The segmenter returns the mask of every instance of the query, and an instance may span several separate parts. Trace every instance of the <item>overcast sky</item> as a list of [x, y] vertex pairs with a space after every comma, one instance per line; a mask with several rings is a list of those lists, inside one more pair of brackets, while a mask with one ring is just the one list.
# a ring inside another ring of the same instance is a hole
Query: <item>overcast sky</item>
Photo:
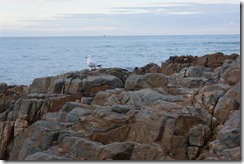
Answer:
[[3, 36], [90, 36], [113, 35], [119, 36], [124, 35], [177, 35], [200, 34], [240, 34], [240, 1], [236, 0], [0, 0], [0, 37]]

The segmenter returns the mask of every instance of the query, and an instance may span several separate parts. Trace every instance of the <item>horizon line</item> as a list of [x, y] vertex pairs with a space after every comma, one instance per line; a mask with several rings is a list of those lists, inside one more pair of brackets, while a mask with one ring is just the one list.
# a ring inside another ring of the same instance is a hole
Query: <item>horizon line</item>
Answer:
[[161, 36], [212, 36], [227, 35], [225, 36], [230, 35], [242, 35], [240, 34], [164, 34], [160, 35], [161, 34], [157, 35], [79, 35], [75, 36], [71, 35], [67, 35], [61, 36], [63, 35], [51, 36], [46, 35], [48, 36], [0, 36], [0, 38], [38, 38], [36, 37], [40, 38], [57, 37], [144, 37]]

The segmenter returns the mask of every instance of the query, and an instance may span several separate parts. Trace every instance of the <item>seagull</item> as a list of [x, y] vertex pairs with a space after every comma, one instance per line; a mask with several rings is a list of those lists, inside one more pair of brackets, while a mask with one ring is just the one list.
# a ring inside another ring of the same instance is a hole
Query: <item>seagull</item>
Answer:
[[100, 67], [103, 65], [98, 65], [93, 61], [92, 60], [90, 55], [88, 55], [84, 58], [87, 58], [87, 64], [90, 68], [91, 66], [91, 70], [96, 69], [96, 67]]

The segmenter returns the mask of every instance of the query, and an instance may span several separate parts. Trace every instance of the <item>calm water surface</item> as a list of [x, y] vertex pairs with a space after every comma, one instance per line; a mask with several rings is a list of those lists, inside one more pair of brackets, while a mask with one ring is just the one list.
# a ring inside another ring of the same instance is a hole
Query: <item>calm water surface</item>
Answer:
[[205, 35], [201, 36], [123, 36], [78, 37], [22, 37], [0, 38], [0, 82], [6, 82], [9, 84], [22, 84], [29, 85], [34, 78], [52, 76], [67, 72], [80, 70], [88, 68], [86, 64], [85, 55], [91, 55], [96, 62], [103, 65], [103, 67], [120, 67], [128, 69], [132, 69], [135, 67], [140, 67], [152, 62], [161, 66], [161, 63], [169, 58], [169, 56], [179, 55], [186, 55], [201, 56], [207, 54], [218, 52], [222, 52], [225, 54], [240, 53], [240, 35]]

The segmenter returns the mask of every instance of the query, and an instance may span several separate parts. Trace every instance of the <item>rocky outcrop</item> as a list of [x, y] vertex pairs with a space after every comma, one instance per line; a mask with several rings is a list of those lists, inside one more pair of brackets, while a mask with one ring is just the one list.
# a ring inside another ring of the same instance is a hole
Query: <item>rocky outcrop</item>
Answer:
[[142, 75], [148, 73], [161, 73], [161, 69], [160, 68], [157, 64], [153, 63], [150, 63], [142, 67], [139, 67], [141, 68], [136, 67], [133, 72], [135, 74]]
[[1, 82], [0, 83], [0, 95], [5, 94], [8, 88], [8, 87], [7, 83]]
[[230, 60], [230, 61], [234, 60], [239, 56], [238, 54], [226, 55], [220, 52], [212, 54], [208, 54], [200, 57], [194, 56], [171, 56], [169, 59], [162, 63], [162, 73], [164, 73], [166, 75], [171, 75], [178, 72], [184, 68], [184, 67], [195, 66], [201, 66], [209, 68], [214, 69], [223, 65], [226, 60]]
[[162, 66], [164, 73], [160, 73], [159, 67], [152, 63], [131, 72], [118, 68], [99, 69], [93, 71], [85, 70], [63, 74], [58, 76], [34, 79], [31, 86], [10, 86], [5, 83], [0, 83], [0, 158], [7, 160], [241, 160], [241, 126], [240, 109], [241, 105], [240, 80], [240, 57], [235, 55], [228, 56], [220, 53], [199, 57], [172, 57]]

